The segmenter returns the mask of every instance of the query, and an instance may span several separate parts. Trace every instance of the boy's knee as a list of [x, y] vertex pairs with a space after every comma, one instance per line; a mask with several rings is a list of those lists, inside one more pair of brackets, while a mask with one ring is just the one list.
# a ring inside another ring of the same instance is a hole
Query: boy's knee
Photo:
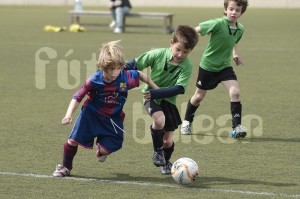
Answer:
[[[111, 152], [104, 148], [103, 147], [99, 147], [98, 149], [101, 154], [103, 155], [107, 155], [111, 154]], [[119, 150], [118, 148], [117, 150]], [[120, 148], [121, 148], [121, 147], [120, 146]]]
[[160, 129], [164, 128], [165, 124], [165, 118], [162, 114], [162, 116], [154, 118], [153, 122], [154, 124], [155, 129]]
[[195, 93], [191, 100], [191, 103], [196, 106], [200, 104], [200, 102], [204, 99], [204, 95], [203, 95], [200, 93]]
[[237, 88], [233, 88], [231, 89], [230, 90], [230, 98], [232, 99], [236, 99], [234, 100], [239, 99], [240, 95], [240, 90]]
[[71, 146], [77, 146], [79, 145], [75, 142], [69, 139], [68, 139], [67, 143]]
[[172, 139], [168, 140], [170, 139], [165, 139], [163, 145], [165, 148], [170, 148], [173, 144], [173, 140]]
[[166, 132], [163, 139], [164, 141], [164, 147], [167, 147], [168, 148], [172, 146], [174, 141], [173, 140], [173, 134], [174, 133]]

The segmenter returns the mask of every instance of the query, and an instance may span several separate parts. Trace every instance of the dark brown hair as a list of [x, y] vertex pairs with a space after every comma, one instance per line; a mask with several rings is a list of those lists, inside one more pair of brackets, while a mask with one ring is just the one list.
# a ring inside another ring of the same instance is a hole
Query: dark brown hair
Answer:
[[193, 49], [196, 45], [198, 42], [199, 37], [197, 31], [196, 33], [195, 29], [189, 26], [185, 25], [179, 25], [176, 29], [174, 33], [173, 32], [173, 37], [172, 39], [174, 43], [181, 42], [184, 44], [184, 48], [187, 49]]
[[229, 2], [229, 1], [233, 1], [237, 3], [238, 6], [242, 6], [242, 9], [241, 14], [242, 14], [246, 11], [247, 7], [249, 4], [248, 5], [248, 0], [224, 0], [224, 8], [227, 9]]

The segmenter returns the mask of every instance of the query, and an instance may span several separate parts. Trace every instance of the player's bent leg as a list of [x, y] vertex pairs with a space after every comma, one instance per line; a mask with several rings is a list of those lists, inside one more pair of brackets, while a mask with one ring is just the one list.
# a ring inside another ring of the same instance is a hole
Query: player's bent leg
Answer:
[[167, 132], [164, 137], [164, 151], [166, 163], [161, 169], [161, 173], [164, 175], [172, 174], [171, 173], [172, 163], [170, 161], [171, 157], [175, 147], [175, 145], [173, 141], [173, 132]]
[[231, 102], [240, 101], [240, 90], [238, 82], [235, 80], [228, 80], [226, 81], [222, 81], [222, 83], [228, 92]]
[[241, 125], [242, 115], [242, 106], [240, 100], [240, 89], [237, 80], [232, 79], [234, 80], [230, 80], [224, 81], [222, 82], [226, 89], [227, 89], [231, 102], [230, 103], [231, 105], [230, 110], [231, 108], [232, 120], [233, 130], [231, 134], [232, 137], [235, 138], [243, 138], [247, 136], [246, 128]]
[[157, 111], [152, 114], [153, 123], [150, 128], [153, 144], [154, 151], [153, 152], [153, 164], [158, 167], [166, 164], [165, 159], [163, 148], [163, 138], [165, 133], [164, 129], [165, 121], [165, 116], [162, 111]]
[[163, 148], [163, 141], [164, 133], [165, 133], [164, 129], [162, 129], [156, 130], [152, 128], [152, 126], [150, 127], [153, 144], [153, 150], [154, 148], [153, 155], [153, 164], [158, 167], [166, 164], [165, 159]]
[[165, 125], [165, 116], [163, 112], [161, 111], [156, 111], [158, 112], [154, 112], [152, 115], [153, 125], [152, 123], [152, 128], [156, 130], [163, 129]]
[[191, 98], [187, 104], [187, 107], [184, 120], [181, 126], [181, 134], [184, 135], [191, 135], [192, 133], [191, 129], [191, 125], [193, 121], [195, 114], [195, 113], [199, 107], [200, 103], [205, 97], [207, 91], [197, 88], [194, 94]]
[[63, 158], [62, 164], [58, 164], [56, 167], [55, 171], [53, 172], [53, 176], [56, 177], [62, 177], [69, 176], [72, 168], [73, 166], [73, 159], [75, 156], [77, 152], [78, 148], [78, 144], [72, 140], [68, 139], [68, 141], [64, 143], [64, 147]]
[[96, 156], [99, 162], [103, 162], [105, 161], [107, 157], [110, 153], [106, 150], [98, 143], [96, 143], [96, 148], [97, 148], [96, 152]]
[[166, 131], [163, 137], [163, 146], [164, 148], [168, 148], [172, 147], [173, 143], [174, 145], [173, 139], [173, 135], [174, 131]]
[[74, 141], [70, 139], [69, 138], [67, 142], [70, 146], [74, 146], [75, 147], [79, 145]]

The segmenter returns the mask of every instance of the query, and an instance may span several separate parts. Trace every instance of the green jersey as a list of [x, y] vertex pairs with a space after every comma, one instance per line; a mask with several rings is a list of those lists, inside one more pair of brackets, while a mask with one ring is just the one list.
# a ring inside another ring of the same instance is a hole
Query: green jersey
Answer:
[[[137, 62], [137, 69], [141, 71], [149, 66], [151, 69], [151, 73], [150, 78], [161, 88], [168, 88], [177, 85], [183, 86], [185, 90], [187, 86], [192, 73], [192, 64], [187, 58], [185, 59], [177, 65], [171, 64], [172, 56], [171, 48], [161, 48], [153, 50], [144, 53], [134, 60]], [[163, 99], [175, 105], [176, 105], [176, 99], [177, 95], [172, 97], [167, 98]], [[142, 93], [152, 88], [148, 85], [143, 88]], [[158, 103], [160, 102], [158, 99]]]
[[230, 22], [225, 15], [223, 18], [212, 19], [205, 22], [199, 24], [200, 28], [200, 32], [202, 36], [207, 35], [211, 35], [207, 45], [206, 49], [203, 54], [202, 58], [200, 62], [200, 67], [208, 71], [214, 72], [218, 72], [227, 67], [231, 66], [231, 58], [234, 45], [240, 40], [243, 34], [244, 30], [243, 26], [239, 23], [237, 23], [237, 27], [233, 29], [230, 26]]

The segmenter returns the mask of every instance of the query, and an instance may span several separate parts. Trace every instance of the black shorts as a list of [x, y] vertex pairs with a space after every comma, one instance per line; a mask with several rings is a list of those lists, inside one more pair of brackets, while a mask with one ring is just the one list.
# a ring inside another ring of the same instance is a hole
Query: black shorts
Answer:
[[220, 82], [228, 80], [237, 80], [237, 77], [232, 67], [227, 67], [222, 70], [218, 72], [212, 72], [202, 69], [204, 68], [199, 67], [199, 69], [197, 81], [196, 85], [199, 89], [206, 90], [210, 90], [216, 88]]
[[176, 106], [173, 104], [164, 100], [162, 100], [162, 101], [159, 105], [152, 100], [147, 100], [146, 102], [145, 100], [144, 106], [149, 115], [152, 116], [152, 114], [158, 111], [162, 111], [164, 113], [165, 117], [165, 125], [164, 127], [165, 131], [175, 131], [182, 122], [180, 116], [179, 112]]

